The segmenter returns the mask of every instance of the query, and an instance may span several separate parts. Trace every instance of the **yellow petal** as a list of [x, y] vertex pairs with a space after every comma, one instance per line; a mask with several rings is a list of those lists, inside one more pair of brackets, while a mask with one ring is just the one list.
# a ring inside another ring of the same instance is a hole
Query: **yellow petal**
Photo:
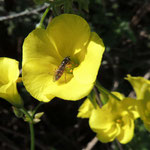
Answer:
[[19, 62], [13, 59], [8, 58], [4, 57], [3, 57], [1, 58], [0, 59], [0, 71], [1, 69], [0, 78], [0, 97], [4, 98], [5, 99], [13, 105], [17, 107], [22, 107], [23, 103], [23, 102], [19, 94], [18, 93], [16, 86], [16, 82], [18, 78], [19, 74], [19, 67], [18, 69]]
[[82, 49], [87, 43], [89, 39], [90, 35], [90, 29], [88, 24], [82, 17], [72, 14], [63, 14], [61, 15], [56, 17], [51, 21], [46, 30], [48, 34], [50, 40], [51, 40], [55, 42], [55, 45], [59, 53], [63, 58], [67, 56], [72, 56], [73, 54], [78, 52], [82, 50]]
[[93, 104], [92, 104], [88, 98], [83, 102], [83, 103], [78, 110], [79, 112], [77, 116], [78, 117], [85, 118], [89, 118], [91, 115], [92, 111], [94, 108]]
[[150, 100], [149, 99], [146, 99], [142, 100], [138, 100], [138, 110], [140, 114], [140, 118], [145, 122], [143, 123], [150, 124], [150, 109], [149, 108], [150, 104]]
[[107, 130], [99, 130], [97, 133], [97, 137], [101, 142], [106, 143], [111, 142], [115, 139], [118, 134], [118, 132], [121, 130], [118, 128], [117, 127], [114, 123], [110, 129], [106, 131]]
[[50, 87], [48, 88], [51, 89], [53, 87], [52, 93], [53, 94], [56, 96], [65, 100], [78, 100], [88, 95], [92, 89], [94, 85], [94, 83], [88, 84], [83, 84], [78, 81], [74, 78], [72, 78], [68, 83], [60, 85], [61, 86], [56, 86], [56, 83], [54, 86], [53, 85]]
[[98, 108], [93, 110], [89, 119], [89, 124], [92, 130], [97, 133], [97, 136], [100, 141], [104, 143], [110, 142], [113, 141], [120, 132], [120, 128], [118, 124], [115, 123], [114, 119], [115, 115], [111, 113], [107, 106], [107, 104], [105, 105], [101, 108], [102, 109]]
[[115, 98], [110, 95], [108, 96], [109, 100], [108, 98], [109, 103], [108, 101], [107, 105], [107, 109], [108, 109], [113, 112], [116, 112], [116, 109], [120, 108], [121, 102], [124, 98], [124, 95], [118, 92], [114, 92], [116, 91], [110, 93], [112, 93], [113, 94], [121, 100], [121, 101], [116, 100]]
[[150, 95], [150, 81], [145, 79], [142, 77], [132, 77], [131, 75], [127, 75], [127, 78], [124, 78], [129, 81], [136, 93], [137, 99], [145, 99], [145, 96], [146, 92], [149, 92], [149, 97]]
[[9, 81], [13, 82], [16, 81], [19, 75], [18, 62], [17, 60], [16, 62], [16, 60], [4, 57], [1, 57], [0, 60], [0, 71], [1, 69], [0, 78], [1, 83], [0, 84], [6, 83], [4, 84], [11, 82]]
[[36, 58], [38, 59], [33, 59], [27, 63], [24, 64], [22, 72], [22, 76], [23, 82], [27, 90], [32, 96], [41, 101], [47, 102], [54, 98], [55, 96], [50, 93], [47, 93], [46, 90], [53, 80], [54, 71], [56, 67], [55, 65], [51, 64], [51, 59], [49, 58]]
[[40, 28], [37, 29], [33, 30], [26, 38], [24, 41], [23, 48], [23, 65], [27, 62], [33, 59], [42, 58], [50, 58], [51, 63], [53, 63], [59, 65], [59, 64], [62, 59], [62, 58], [57, 52], [54, 44], [52, 40], [49, 40], [46, 30]]
[[98, 130], [104, 129], [109, 130], [111, 127], [113, 123], [112, 113], [111, 115], [109, 111], [110, 110], [105, 109], [107, 110], [103, 109], [104, 106], [105, 107], [107, 104], [103, 106], [102, 108], [102, 109], [98, 108], [93, 110], [89, 119], [89, 124], [93, 131], [94, 130], [96, 132]]
[[133, 137], [134, 133], [134, 120], [131, 118], [127, 116], [126, 115], [123, 119], [125, 125], [122, 127], [121, 132], [117, 137], [117, 139], [118, 139], [120, 143], [125, 144], [131, 141]]
[[13, 83], [10, 85], [9, 86], [6, 90], [5, 93], [1, 93], [0, 91], [0, 97], [3, 98], [16, 107], [18, 107], [18, 108], [23, 106], [23, 101], [19, 94], [17, 90], [16, 83]]
[[121, 106], [122, 108], [120, 109], [123, 109], [129, 112], [130, 112], [131, 117], [133, 117], [133, 119], [137, 119], [139, 117], [138, 106], [138, 101], [135, 99], [128, 97], [126, 98], [124, 98], [122, 102], [121, 100]]
[[78, 67], [75, 68], [73, 72], [74, 77], [80, 82], [83, 83], [90, 83], [95, 82], [101, 62], [104, 51], [104, 45], [100, 37], [94, 32], [92, 33], [91, 34], [91, 38], [87, 46], [86, 51], [81, 51], [81, 55], [83, 55], [84, 56], [80, 56], [80, 54], [77, 54], [76, 56], [80, 62]]
[[[122, 100], [126, 97], [121, 93], [117, 92], [113, 91], [115, 92], [110, 92], [119, 98], [121, 100]], [[112, 96], [112, 98], [113, 98], [113, 97]]]

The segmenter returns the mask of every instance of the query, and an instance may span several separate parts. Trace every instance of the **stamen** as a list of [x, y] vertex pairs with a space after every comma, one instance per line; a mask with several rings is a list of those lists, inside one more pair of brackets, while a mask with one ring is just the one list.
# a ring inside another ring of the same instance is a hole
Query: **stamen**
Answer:
[[120, 124], [122, 121], [119, 119], [117, 119], [116, 122]]

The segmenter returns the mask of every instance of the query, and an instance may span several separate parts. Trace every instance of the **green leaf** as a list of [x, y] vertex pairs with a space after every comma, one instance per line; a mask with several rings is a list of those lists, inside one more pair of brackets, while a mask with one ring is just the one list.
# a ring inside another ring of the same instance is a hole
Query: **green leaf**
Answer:
[[101, 100], [104, 106], [105, 103], [106, 104], [109, 98], [108, 95], [101, 91], [100, 96]]
[[95, 96], [95, 92], [92, 90], [90, 94], [87, 96], [93, 105], [96, 110], [96, 108], [97, 104]]
[[79, 9], [82, 10], [82, 9], [86, 11], [87, 12], [89, 12], [89, 5], [90, 1], [88, 0], [75, 0], [77, 1], [79, 5]]
[[16, 117], [21, 118], [23, 117], [23, 113], [24, 112], [20, 111], [21, 110], [13, 106], [12, 109], [13, 107], [13, 111]]

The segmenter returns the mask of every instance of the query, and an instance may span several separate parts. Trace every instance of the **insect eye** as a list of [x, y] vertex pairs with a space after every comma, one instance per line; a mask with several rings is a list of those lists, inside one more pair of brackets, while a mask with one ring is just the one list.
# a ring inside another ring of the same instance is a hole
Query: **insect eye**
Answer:
[[67, 61], [70, 61], [70, 57], [67, 57]]

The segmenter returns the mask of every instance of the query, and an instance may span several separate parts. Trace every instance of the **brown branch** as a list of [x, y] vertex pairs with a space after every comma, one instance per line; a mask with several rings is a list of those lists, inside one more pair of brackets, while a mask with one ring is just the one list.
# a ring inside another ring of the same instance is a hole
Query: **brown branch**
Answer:
[[49, 4], [44, 4], [43, 6], [36, 9], [22, 11], [22, 12], [11, 15], [5, 16], [0, 17], [0, 22], [3, 21], [9, 20], [24, 16], [33, 15], [34, 14], [35, 15], [39, 14], [37, 13], [43, 10], [44, 10], [49, 7]]
[[133, 26], [134, 26], [138, 25], [141, 20], [150, 10], [150, 3], [146, 3], [142, 5], [140, 9], [137, 10], [136, 14], [132, 17], [130, 25]]
[[87, 145], [86, 147], [81, 150], [92, 150], [92, 148], [96, 145], [98, 141], [97, 137], [94, 137]]
[[123, 147], [120, 142], [116, 139], [115, 140], [119, 149], [120, 150], [124, 150]]

